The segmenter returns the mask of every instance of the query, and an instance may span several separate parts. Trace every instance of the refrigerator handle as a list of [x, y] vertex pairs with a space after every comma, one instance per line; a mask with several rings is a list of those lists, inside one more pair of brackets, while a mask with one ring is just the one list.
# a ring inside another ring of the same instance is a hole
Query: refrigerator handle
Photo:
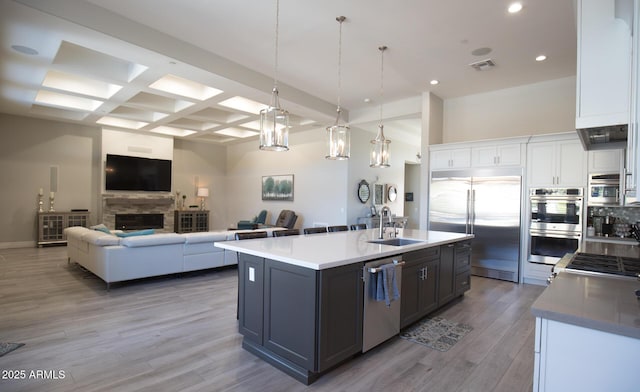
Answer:
[[471, 202], [471, 191], [469, 188], [467, 191], [466, 216], [465, 227], [465, 234], [470, 234], [470, 230]]
[[471, 204], [470, 202], [471, 207], [470, 228], [470, 234], [474, 234], [474, 227], [476, 215], [475, 212], [475, 197], [476, 191], [474, 188], [471, 192]]

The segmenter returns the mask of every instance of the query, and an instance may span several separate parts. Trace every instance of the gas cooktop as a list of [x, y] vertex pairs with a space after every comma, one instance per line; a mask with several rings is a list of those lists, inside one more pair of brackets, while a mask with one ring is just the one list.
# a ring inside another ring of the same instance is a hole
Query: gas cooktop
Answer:
[[637, 278], [640, 273], [640, 260], [638, 259], [606, 255], [583, 253], [577, 252], [571, 259], [565, 269], [569, 271], [579, 271], [588, 273], [610, 275], [621, 277]]

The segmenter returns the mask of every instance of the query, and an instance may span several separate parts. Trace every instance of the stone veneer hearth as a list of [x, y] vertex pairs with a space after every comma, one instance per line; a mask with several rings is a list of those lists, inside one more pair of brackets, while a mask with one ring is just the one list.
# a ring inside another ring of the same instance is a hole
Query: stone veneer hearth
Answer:
[[173, 195], [164, 193], [160, 194], [142, 193], [124, 193], [122, 194], [102, 194], [102, 222], [110, 229], [115, 229], [115, 214], [135, 214], [139, 213], [150, 214], [164, 214], [164, 228], [156, 231], [167, 232], [174, 232], [174, 214], [175, 200]]

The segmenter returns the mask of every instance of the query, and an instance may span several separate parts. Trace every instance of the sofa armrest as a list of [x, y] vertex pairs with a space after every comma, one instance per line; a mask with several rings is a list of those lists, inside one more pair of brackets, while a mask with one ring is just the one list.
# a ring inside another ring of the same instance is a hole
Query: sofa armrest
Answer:
[[227, 240], [227, 235], [228, 235], [226, 231], [222, 232], [199, 232], [182, 234], [185, 238], [185, 243], [189, 244], [209, 242], [223, 241]]
[[87, 230], [81, 237], [82, 241], [88, 242], [88, 243], [99, 246], [103, 246], [118, 245], [121, 239], [114, 235], [106, 234], [103, 232], [91, 230]]

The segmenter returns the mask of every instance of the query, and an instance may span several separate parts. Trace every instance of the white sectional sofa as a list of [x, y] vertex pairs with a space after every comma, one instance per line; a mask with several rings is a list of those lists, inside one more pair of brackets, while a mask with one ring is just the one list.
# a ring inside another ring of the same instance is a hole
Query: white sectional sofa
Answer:
[[[141, 278], [199, 270], [237, 264], [237, 253], [213, 246], [215, 241], [235, 240], [235, 233], [253, 231], [249, 230], [189, 233], [182, 234], [170, 233], [160, 233], [122, 238], [115, 235], [82, 227], [70, 227], [66, 229], [68, 260], [82, 266], [106, 282], [108, 290], [111, 283]], [[263, 229], [271, 235], [273, 231], [283, 228]]]

